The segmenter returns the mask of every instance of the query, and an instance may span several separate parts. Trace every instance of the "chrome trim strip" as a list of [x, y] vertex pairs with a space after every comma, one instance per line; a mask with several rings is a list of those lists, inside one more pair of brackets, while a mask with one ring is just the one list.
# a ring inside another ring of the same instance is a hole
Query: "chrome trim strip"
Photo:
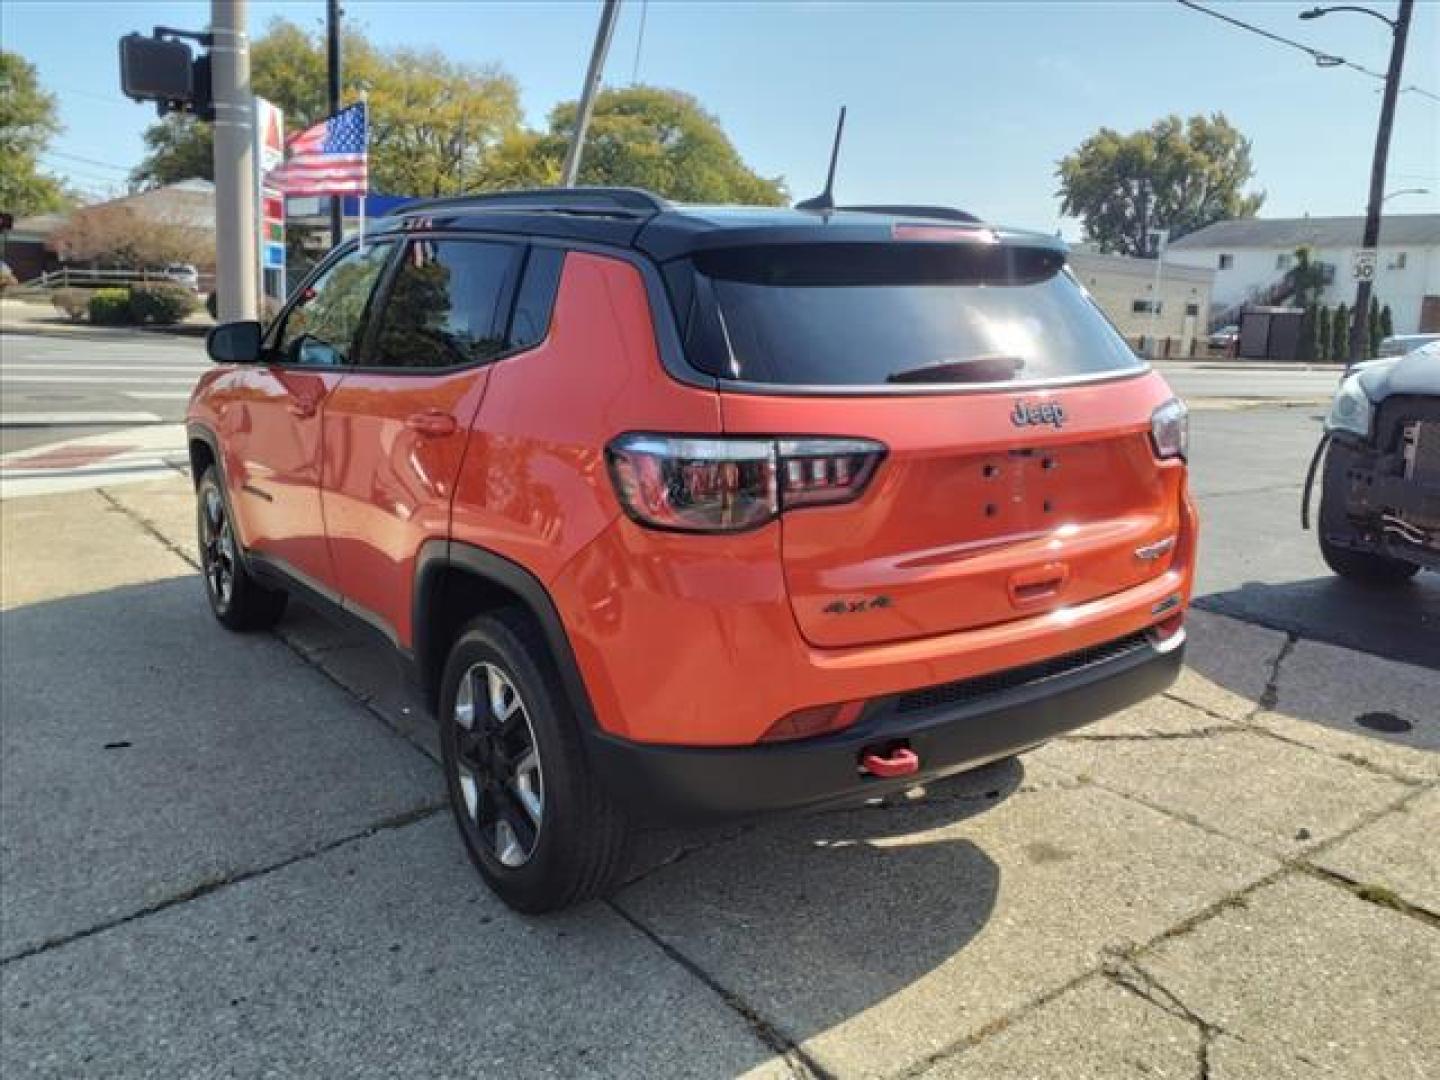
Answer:
[[1183, 626], [1173, 634], [1168, 637], [1153, 642], [1152, 645], [1156, 652], [1163, 655], [1173, 652], [1181, 646], [1186, 641], [1186, 632]]
[[722, 392], [788, 397], [877, 397], [961, 395], [1004, 392], [1027, 393], [1136, 378], [1154, 372], [1153, 366], [1146, 362], [1135, 368], [1072, 376], [1063, 379], [955, 384], [919, 384], [811, 385], [760, 383], [741, 380], [717, 379], [715, 389]]

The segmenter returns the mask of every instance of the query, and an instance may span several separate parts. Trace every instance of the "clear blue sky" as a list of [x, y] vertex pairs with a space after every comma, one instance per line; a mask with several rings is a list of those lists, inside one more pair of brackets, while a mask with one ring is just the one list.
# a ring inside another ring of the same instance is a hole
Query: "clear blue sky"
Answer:
[[[971, 208], [992, 220], [1046, 229], [1058, 226], [1054, 163], [1102, 124], [1129, 131], [1166, 114], [1222, 111], [1253, 141], [1258, 185], [1267, 191], [1266, 216], [1363, 213], [1381, 83], [1347, 69], [1318, 69], [1307, 57], [1168, 2], [850, 3], [688, 3], [650, 0], [638, 73], [641, 81], [690, 91], [718, 116], [746, 160], [762, 174], [785, 176], [796, 198], [814, 193], [822, 179], [837, 105], [851, 106], [837, 190], [846, 201], [937, 201]], [[0, 40], [36, 64], [44, 84], [59, 95], [66, 129], [48, 163], [92, 191], [121, 180], [142, 153], [141, 132], [154, 113], [119, 96], [115, 40], [156, 23], [201, 29], [208, 19], [208, 2], [5, 0], [0, 5]], [[599, 2], [509, 3], [347, 0], [346, 11], [380, 45], [434, 46], [461, 60], [500, 63], [519, 79], [528, 120], [538, 125], [554, 102], [576, 96], [598, 16]], [[1346, 13], [1301, 23], [1297, 2], [1217, 3], [1230, 13], [1379, 71], [1385, 68], [1390, 34], [1378, 21]], [[1400, 97], [1388, 187], [1428, 187], [1431, 193], [1391, 201], [1391, 212], [1440, 212], [1440, 102], [1410, 92]], [[1440, 94], [1440, 3], [1421, 0], [1416, 10], [1404, 81]], [[625, 0], [606, 71], [607, 84], [626, 85], [634, 74], [642, 0]], [[275, 15], [318, 29], [324, 16], [323, 0], [251, 1], [252, 31], [259, 33]], [[1393, 14], [1394, 0], [1378, 0], [1376, 7]], [[121, 168], [77, 162], [75, 156]]]

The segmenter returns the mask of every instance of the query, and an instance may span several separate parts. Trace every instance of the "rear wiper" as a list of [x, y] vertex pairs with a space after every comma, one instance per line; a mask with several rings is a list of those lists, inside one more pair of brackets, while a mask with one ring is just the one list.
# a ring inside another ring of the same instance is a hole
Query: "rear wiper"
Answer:
[[1024, 367], [1025, 361], [1022, 357], [996, 354], [946, 360], [892, 373], [886, 377], [889, 383], [966, 382], [1004, 381], [1012, 378]]

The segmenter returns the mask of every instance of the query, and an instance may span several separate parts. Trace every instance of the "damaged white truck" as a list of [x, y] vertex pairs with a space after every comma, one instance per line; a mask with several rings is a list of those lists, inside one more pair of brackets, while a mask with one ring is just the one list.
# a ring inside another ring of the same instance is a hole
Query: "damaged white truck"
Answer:
[[1373, 586], [1398, 585], [1423, 569], [1440, 570], [1440, 343], [1432, 343], [1399, 357], [1367, 361], [1351, 368], [1341, 383], [1325, 422], [1325, 432], [1311, 463], [1304, 490], [1301, 522], [1308, 528], [1313, 480], [1322, 459], [1324, 471], [1317, 532], [1322, 556], [1332, 570], [1346, 579]]

